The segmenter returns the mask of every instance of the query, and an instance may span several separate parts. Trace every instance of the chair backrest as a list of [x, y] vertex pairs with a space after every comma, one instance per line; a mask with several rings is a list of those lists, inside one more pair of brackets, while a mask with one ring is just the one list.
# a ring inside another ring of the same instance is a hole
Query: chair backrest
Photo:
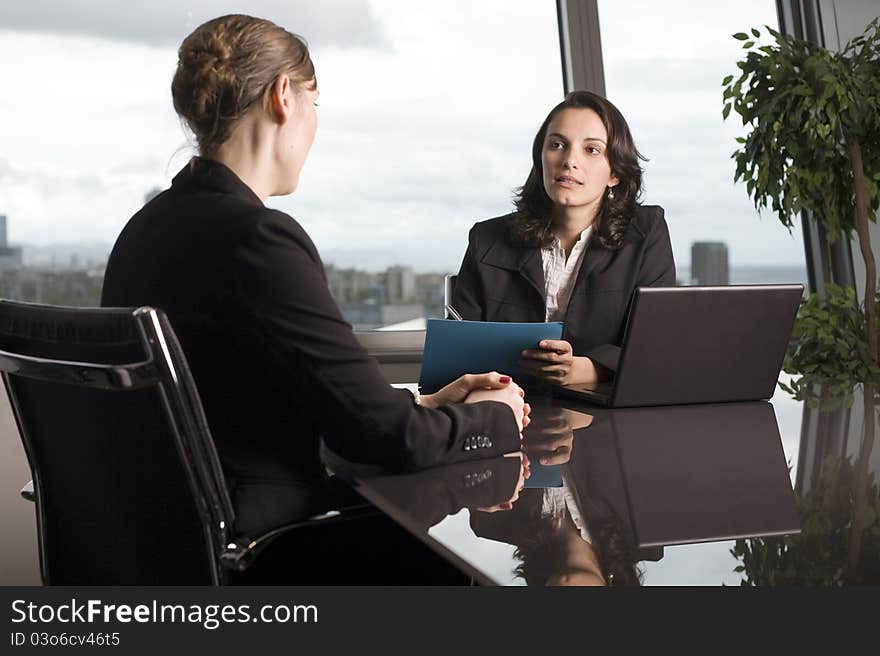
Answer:
[[444, 278], [444, 318], [449, 318], [447, 307], [452, 304], [455, 287], [457, 279], [457, 275], [451, 274], [447, 274]]
[[69, 308], [0, 301], [0, 367], [34, 479], [41, 568], [45, 584], [221, 584], [224, 575], [218, 556], [229, 537], [234, 516], [217, 455], [186, 360], [164, 313], [153, 308], [125, 309]]

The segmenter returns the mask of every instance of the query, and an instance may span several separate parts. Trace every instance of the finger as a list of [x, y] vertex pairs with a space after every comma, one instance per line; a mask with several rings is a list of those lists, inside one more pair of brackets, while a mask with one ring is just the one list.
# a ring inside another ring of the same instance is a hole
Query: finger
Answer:
[[518, 363], [520, 367], [524, 372], [533, 376], [542, 376], [541, 371], [542, 365], [537, 364], [533, 361], [521, 359]]
[[531, 419], [528, 415], [524, 415], [522, 421], [522, 425], [524, 429], [531, 423]]
[[556, 362], [560, 361], [560, 355], [552, 351], [534, 350], [521, 350], [521, 356], [526, 359], [547, 362]]
[[565, 415], [559, 414], [548, 414], [544, 413], [541, 417], [541, 423], [542, 433], [547, 432], [547, 434], [561, 432], [569, 430], [569, 424]]
[[570, 343], [565, 340], [543, 340], [538, 344], [541, 349], [551, 350], [561, 355], [571, 352], [572, 349]]
[[557, 454], [541, 457], [539, 461], [542, 465], [549, 466], [568, 463], [570, 459], [570, 450], [566, 450]]
[[570, 366], [566, 364], [552, 364], [550, 363], [540, 364], [535, 361], [520, 360], [519, 363], [521, 368], [529, 374], [542, 377], [550, 377], [555, 376], [562, 377], [566, 375], [570, 369]]
[[546, 365], [540, 368], [544, 374], [548, 376], [554, 376], [563, 377], [570, 371], [570, 367], [566, 365], [561, 364], [557, 365]]
[[542, 445], [565, 439], [570, 432], [566, 427], [566, 429], [550, 427], [540, 425], [533, 428], [530, 434], [530, 442], [538, 445]]
[[476, 389], [502, 389], [512, 382], [511, 376], [498, 373], [499, 372], [492, 372], [477, 374], [469, 374], [461, 377], [462, 382], [469, 391]]
[[531, 373], [536, 370], [542, 371], [555, 370], [560, 369], [558, 370], [568, 371], [571, 367], [571, 363], [562, 361], [533, 360], [521, 359], [517, 362], [522, 369]]
[[531, 408], [530, 404], [526, 402], [525, 404], [524, 402], [523, 409], [524, 415], [530, 415], [531, 413]]
[[533, 436], [530, 436], [529, 446], [529, 450], [534, 452], [545, 453], [553, 452], [562, 446], [570, 445], [573, 440], [573, 434], [569, 432], [565, 434], [556, 434], [547, 438], [542, 435], [540, 440], [535, 440]]

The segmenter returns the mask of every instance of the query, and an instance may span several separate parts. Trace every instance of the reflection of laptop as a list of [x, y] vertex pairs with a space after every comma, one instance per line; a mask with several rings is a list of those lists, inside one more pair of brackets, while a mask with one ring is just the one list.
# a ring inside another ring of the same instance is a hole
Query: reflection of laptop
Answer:
[[636, 408], [609, 412], [626, 492], [627, 508], [639, 547], [799, 533], [800, 523], [773, 407], [765, 402], [658, 408]]
[[601, 405], [617, 407], [759, 400], [770, 398], [773, 394], [803, 291], [802, 284], [703, 287], [636, 288], [624, 335], [618, 370], [612, 382], [561, 387], [560, 393]]

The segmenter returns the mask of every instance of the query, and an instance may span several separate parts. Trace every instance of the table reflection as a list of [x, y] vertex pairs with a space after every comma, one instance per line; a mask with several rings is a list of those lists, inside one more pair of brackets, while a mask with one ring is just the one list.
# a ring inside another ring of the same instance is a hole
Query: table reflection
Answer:
[[[800, 525], [773, 409], [768, 402], [612, 410], [592, 409], [556, 399], [535, 399], [531, 425], [525, 430], [523, 447], [530, 465], [524, 482], [517, 462], [468, 463], [468, 472], [460, 465], [407, 476], [360, 477], [357, 490], [429, 542], [453, 552], [494, 583], [541, 585], [639, 585], [642, 575], [639, 562], [663, 558], [663, 546], [798, 533]], [[494, 483], [465, 487], [466, 476], [478, 481], [480, 464]], [[510, 491], [524, 484], [518, 496]]]
[[393, 509], [395, 516], [400, 518], [410, 530], [425, 531], [450, 515], [456, 514], [463, 509], [478, 509], [487, 515], [512, 508], [520, 495], [529, 466], [517, 455], [454, 464], [405, 475], [373, 476], [361, 479], [356, 485], [359, 491], [368, 490], [366, 496], [386, 510]]

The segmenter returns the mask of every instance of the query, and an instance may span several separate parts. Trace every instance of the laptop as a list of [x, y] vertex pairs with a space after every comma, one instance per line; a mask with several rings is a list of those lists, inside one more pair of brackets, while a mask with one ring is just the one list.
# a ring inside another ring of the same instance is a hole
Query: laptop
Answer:
[[625, 407], [764, 400], [773, 395], [804, 289], [801, 284], [686, 287], [638, 287], [634, 293], [625, 330], [618, 370], [614, 380], [606, 383], [569, 385], [556, 388], [560, 394], [607, 407]]

